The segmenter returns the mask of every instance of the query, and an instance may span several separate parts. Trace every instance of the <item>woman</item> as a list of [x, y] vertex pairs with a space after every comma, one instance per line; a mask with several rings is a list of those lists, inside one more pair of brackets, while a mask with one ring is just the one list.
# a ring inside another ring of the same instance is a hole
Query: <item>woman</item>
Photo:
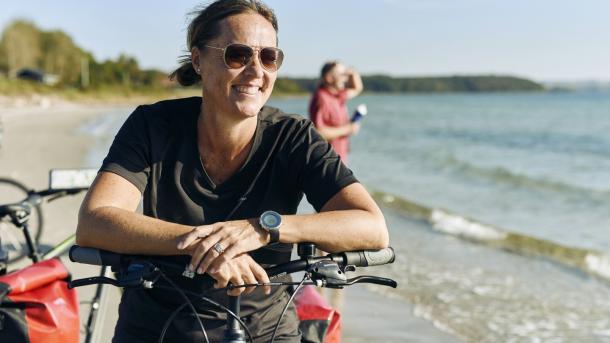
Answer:
[[[271, 93], [284, 54], [277, 47], [277, 22], [272, 10], [260, 2], [243, 0], [219, 0], [204, 8], [190, 23], [188, 34], [190, 58], [173, 74], [183, 86], [201, 82], [202, 97], [163, 101], [153, 105], [138, 107], [125, 122], [115, 139], [97, 177], [81, 207], [77, 232], [77, 244], [124, 253], [163, 255], [176, 261], [186, 254], [192, 271], [206, 275], [193, 280], [177, 276], [174, 282], [191, 291], [248, 283], [269, 282], [261, 265], [274, 264], [289, 260], [292, 243], [313, 242], [326, 251], [340, 251], [361, 249], [378, 249], [388, 246], [388, 235], [382, 213], [368, 194], [306, 119], [264, 106]], [[114, 342], [155, 342], [167, 317], [182, 301], [177, 293], [154, 289], [150, 290], [126, 290], [122, 297]], [[257, 342], [269, 342], [276, 321], [288, 298], [284, 287], [246, 289], [242, 299], [242, 314]], [[167, 337], [179, 342], [202, 342], [202, 335], [193, 316], [185, 311], [172, 323]], [[194, 304], [202, 315], [210, 342], [221, 341], [224, 319], [221, 312], [202, 302]], [[290, 309], [278, 331], [276, 342], [299, 342], [300, 338], [295, 311]], [[294, 215], [303, 193], [320, 213], [311, 215]], [[216, 291], [216, 300], [226, 302], [227, 295]], [[143, 202], [143, 215], [135, 213], [141, 198]], [[227, 293], [239, 295], [245, 289], [237, 288]]]
[[313, 94], [309, 104], [309, 116], [318, 131], [331, 145], [341, 158], [343, 163], [348, 164], [349, 138], [359, 132], [360, 127], [360, 123], [356, 122], [350, 122], [346, 104], [348, 100], [356, 96], [362, 92], [363, 86], [361, 78], [358, 72], [353, 69], [349, 69], [344, 65], [337, 61], [331, 61], [324, 64], [321, 70], [319, 85]]

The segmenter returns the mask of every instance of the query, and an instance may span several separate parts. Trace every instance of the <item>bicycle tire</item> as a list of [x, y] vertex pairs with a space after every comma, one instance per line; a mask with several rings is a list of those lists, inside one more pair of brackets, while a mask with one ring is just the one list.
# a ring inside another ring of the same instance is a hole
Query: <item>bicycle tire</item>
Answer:
[[[9, 252], [9, 263], [15, 262], [23, 258], [27, 255], [28, 251], [24, 236], [20, 229], [15, 228], [12, 224], [6, 223], [0, 223], [0, 233], [4, 236], [1, 240], [2, 248]], [[8, 204], [18, 202], [26, 198], [30, 189], [20, 182], [14, 179], [5, 177], [0, 177], [0, 204]], [[34, 241], [34, 244], [38, 245], [42, 235], [44, 222], [42, 209], [40, 205], [35, 205], [30, 218], [29, 227], [29, 232]], [[9, 240], [9, 234], [11, 239]]]

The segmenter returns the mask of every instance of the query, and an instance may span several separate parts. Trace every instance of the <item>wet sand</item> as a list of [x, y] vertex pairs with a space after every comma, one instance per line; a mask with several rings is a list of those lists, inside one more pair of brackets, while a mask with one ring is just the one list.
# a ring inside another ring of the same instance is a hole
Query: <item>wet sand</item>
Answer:
[[409, 342], [413, 343], [434, 342], [443, 343], [460, 342], [457, 338], [441, 331], [428, 321], [414, 316], [412, 305], [400, 300], [388, 298], [369, 290], [363, 285], [356, 285], [346, 289], [346, 300], [342, 310], [343, 332], [344, 342], [355, 343], [375, 342], [388, 343]]
[[[79, 134], [76, 129], [84, 123], [117, 108], [112, 106], [68, 103], [51, 99], [35, 103], [13, 104], [0, 103], [0, 115], [4, 123], [4, 134], [2, 147], [0, 151], [0, 176], [8, 176], [16, 178], [32, 188], [39, 189], [47, 188], [48, 183], [48, 171], [52, 168], [68, 168], [91, 167], [83, 164], [94, 138], [83, 134]], [[428, 322], [415, 316], [411, 305], [388, 298], [368, 290], [364, 286], [358, 285], [347, 290], [342, 311], [344, 342], [453, 342], [455, 339], [440, 331]], [[83, 194], [44, 204], [45, 225], [42, 243], [49, 246], [56, 245], [75, 231], [78, 208], [83, 198]], [[102, 314], [105, 319], [97, 342], [110, 342], [116, 317], [116, 305], [120, 294], [112, 286], [108, 305], [103, 307], [107, 310]], [[99, 270], [93, 267], [74, 264], [63, 258], [75, 278], [97, 275]], [[90, 299], [94, 288], [91, 286], [78, 289], [81, 302]], [[89, 306], [83, 305], [80, 318], [85, 321]]]

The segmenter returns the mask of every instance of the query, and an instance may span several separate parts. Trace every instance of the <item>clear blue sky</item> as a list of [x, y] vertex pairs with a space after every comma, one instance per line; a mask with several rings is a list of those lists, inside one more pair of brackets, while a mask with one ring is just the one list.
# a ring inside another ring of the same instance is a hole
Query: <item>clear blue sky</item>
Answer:
[[[323, 61], [338, 58], [366, 74], [382, 73], [400, 76], [463, 74], [510, 74], [528, 77], [541, 81], [610, 80], [610, 1], [602, 0], [563, 1], [557, 0], [305, 0], [267, 0], [268, 4], [276, 10], [280, 25], [280, 44], [287, 56], [280, 74], [286, 76], [316, 76]], [[185, 47], [186, 14], [200, 2], [183, 0], [131, 0], [77, 1], [13, 0], [0, 4], [0, 27], [4, 27], [15, 18], [28, 18], [44, 29], [61, 29], [71, 35], [79, 45], [92, 52], [97, 59], [115, 58], [122, 52], [135, 56], [143, 67], [153, 67], [169, 71], [175, 67], [177, 58]]]

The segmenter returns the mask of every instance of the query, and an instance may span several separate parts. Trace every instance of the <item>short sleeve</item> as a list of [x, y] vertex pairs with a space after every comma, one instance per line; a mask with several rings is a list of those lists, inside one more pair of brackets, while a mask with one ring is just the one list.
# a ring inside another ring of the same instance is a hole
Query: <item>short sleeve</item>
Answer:
[[290, 145], [291, 175], [297, 175], [297, 181], [305, 194], [309, 203], [318, 211], [335, 195], [343, 188], [358, 181], [351, 170], [341, 162], [340, 158], [327, 141], [323, 139], [314, 127], [311, 121], [303, 119], [299, 123], [300, 127], [296, 132]]
[[149, 126], [146, 119], [147, 107], [143, 106], [139, 106], [128, 118], [117, 133], [100, 170], [114, 173], [133, 183], [142, 193], [146, 187], [151, 168], [151, 162], [150, 155], [151, 143], [149, 130]]
[[320, 127], [324, 127], [329, 125], [327, 115], [328, 111], [323, 103], [317, 99], [312, 103], [311, 109], [312, 108], [311, 115], [310, 113], [310, 118], [313, 123], [315, 127], [319, 128]]

